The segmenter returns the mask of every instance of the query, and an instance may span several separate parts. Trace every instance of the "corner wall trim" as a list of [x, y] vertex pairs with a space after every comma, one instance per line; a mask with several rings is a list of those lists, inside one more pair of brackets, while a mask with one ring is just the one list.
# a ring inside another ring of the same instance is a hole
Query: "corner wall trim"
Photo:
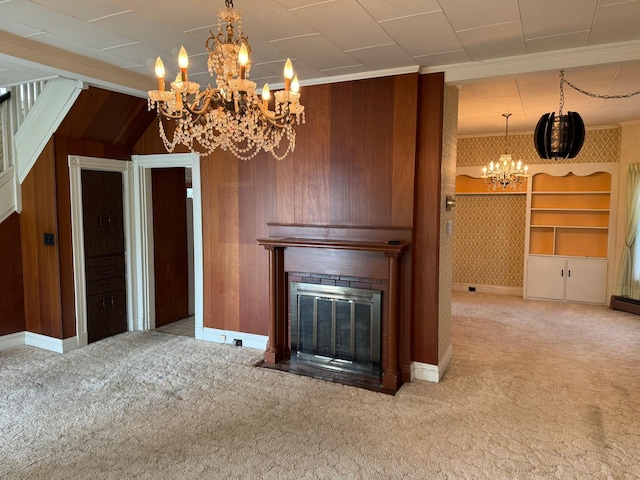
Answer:
[[266, 336], [234, 331], [222, 330], [213, 328], [203, 327], [203, 333], [202, 340], [214, 342], [218, 343], [233, 344], [234, 339], [242, 340], [242, 346], [262, 350], [266, 350], [268, 337]]
[[453, 353], [452, 346], [450, 343], [438, 365], [435, 365], [418, 362], [413, 362], [411, 366], [412, 372], [412, 381], [414, 379], [428, 381], [438, 383], [441, 379], [449, 365], [452, 359]]

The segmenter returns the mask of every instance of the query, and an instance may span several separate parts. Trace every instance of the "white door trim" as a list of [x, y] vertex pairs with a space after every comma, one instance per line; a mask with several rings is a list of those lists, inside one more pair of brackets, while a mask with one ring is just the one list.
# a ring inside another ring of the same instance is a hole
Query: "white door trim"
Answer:
[[135, 234], [135, 289], [137, 293], [135, 309], [137, 313], [136, 323], [139, 330], [155, 329], [155, 295], [153, 253], [153, 218], [151, 188], [151, 169], [157, 168], [187, 167], [192, 169], [193, 206], [194, 273], [195, 305], [195, 339], [203, 339], [203, 244], [200, 169], [200, 156], [194, 152], [184, 154], [132, 155], [133, 167], [134, 198], [133, 213], [133, 230]]
[[98, 171], [121, 172], [123, 179], [123, 212], [125, 243], [126, 278], [127, 300], [127, 327], [129, 331], [137, 329], [133, 321], [133, 305], [134, 293], [132, 271], [132, 253], [133, 242], [131, 224], [131, 196], [132, 188], [131, 162], [119, 160], [70, 155], [68, 158], [69, 164], [71, 212], [72, 246], [74, 281], [74, 289], [76, 312], [76, 331], [77, 347], [87, 346], [86, 276], [84, 246], [82, 187], [81, 171], [85, 169]]

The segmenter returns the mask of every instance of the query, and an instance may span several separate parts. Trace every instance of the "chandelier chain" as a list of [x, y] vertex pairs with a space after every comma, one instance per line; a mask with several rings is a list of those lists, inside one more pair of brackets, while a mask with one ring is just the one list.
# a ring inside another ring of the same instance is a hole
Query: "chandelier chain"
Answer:
[[228, 8], [233, 8], [233, 0], [225, 0], [225, 6]]
[[598, 94], [591, 92], [585, 90], [575, 85], [564, 78], [564, 71], [560, 71], [561, 81], [561, 92], [562, 104], [563, 102], [563, 98], [562, 83], [566, 82], [570, 87], [579, 92], [593, 98], [606, 99], [622, 99], [631, 97], [640, 94], [640, 90], [623, 94], [613, 95], [602, 94]]

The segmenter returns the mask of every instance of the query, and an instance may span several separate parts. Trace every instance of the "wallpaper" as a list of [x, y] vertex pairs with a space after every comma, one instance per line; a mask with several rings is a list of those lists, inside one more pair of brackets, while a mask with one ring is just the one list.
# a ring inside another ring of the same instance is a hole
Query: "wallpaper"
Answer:
[[502, 195], [481, 194], [479, 195], [457, 195], [456, 200], [455, 217], [456, 231], [454, 247], [454, 259], [453, 282], [472, 286], [477, 285], [488, 285], [522, 287], [524, 275], [524, 250], [526, 218], [526, 194]]
[[442, 157], [440, 234], [439, 305], [439, 317], [438, 360], [440, 361], [448, 349], [451, 342], [451, 293], [454, 243], [454, 236], [447, 233], [447, 222], [453, 223], [455, 219], [455, 207], [446, 212], [445, 203], [446, 196], [455, 196], [455, 186], [457, 133], [458, 89], [454, 86], [446, 86], [444, 94], [444, 113]]
[[[537, 164], [577, 163], [618, 162], [620, 157], [621, 133], [620, 128], [609, 128], [611, 129], [591, 130], [586, 131], [584, 144], [580, 152], [575, 158], [558, 161], [539, 158], [533, 144], [533, 134], [509, 134], [508, 143], [508, 150], [514, 159], [530, 165]], [[492, 160], [496, 160], [504, 150], [505, 144], [505, 135], [493, 136], [458, 138], [458, 154], [457, 167], [484, 166]]]
[[[502, 195], [478, 194], [478, 195], [456, 195], [454, 257], [453, 282], [465, 285], [491, 285], [523, 288], [524, 276], [524, 250], [526, 219], [526, 195]], [[583, 148], [577, 157], [563, 162], [577, 163], [618, 162], [620, 157], [621, 128], [587, 130]], [[482, 166], [497, 158], [504, 149], [504, 135], [500, 136], [472, 137], [458, 139], [457, 167]], [[538, 158], [533, 143], [532, 134], [509, 134], [509, 151], [515, 160], [519, 159], [528, 164], [555, 164], [559, 162]]]

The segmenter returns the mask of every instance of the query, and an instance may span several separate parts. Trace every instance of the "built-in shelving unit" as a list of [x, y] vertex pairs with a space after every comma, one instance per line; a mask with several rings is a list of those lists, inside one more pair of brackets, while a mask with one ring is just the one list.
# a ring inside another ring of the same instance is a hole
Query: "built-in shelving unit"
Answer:
[[532, 175], [528, 201], [527, 238], [525, 254], [525, 297], [545, 298], [606, 304], [608, 267], [612, 240], [613, 219], [612, 210], [615, 206], [614, 177], [617, 173], [617, 165], [600, 164], [558, 165], [548, 171], [542, 170]]

